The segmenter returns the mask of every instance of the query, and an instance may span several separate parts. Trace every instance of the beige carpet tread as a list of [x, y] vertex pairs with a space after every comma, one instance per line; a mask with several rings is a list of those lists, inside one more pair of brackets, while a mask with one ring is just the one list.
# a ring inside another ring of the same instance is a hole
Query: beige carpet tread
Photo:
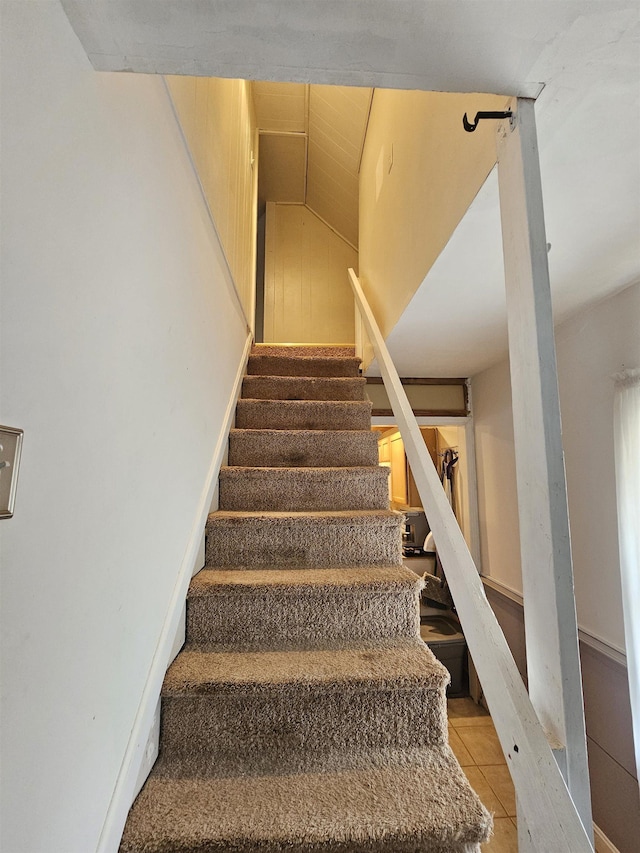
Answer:
[[404, 515], [386, 510], [360, 510], [356, 511], [340, 511], [278, 512], [256, 511], [249, 512], [219, 511], [210, 515], [206, 526], [206, 564], [211, 567], [235, 567], [245, 565], [251, 567], [323, 568], [345, 566], [399, 565], [402, 561], [401, 544], [401, 531]]
[[252, 346], [251, 355], [263, 355], [287, 357], [291, 358], [304, 357], [341, 357], [352, 358], [356, 356], [355, 346], [351, 345], [331, 344], [279, 344], [259, 343]]
[[[333, 648], [348, 646], [372, 647], [417, 638], [419, 631], [418, 600], [423, 581], [412, 572], [400, 567], [385, 568], [293, 569], [238, 571], [204, 569], [193, 578], [188, 595], [186, 637], [188, 645], [209, 650], [243, 650]], [[319, 614], [322, 614], [322, 626], [319, 630]]]
[[140, 794], [132, 810], [120, 848], [120, 853], [316, 853], [470, 853], [489, 836], [492, 819], [476, 797], [447, 746], [407, 753], [405, 761], [335, 773], [257, 776], [236, 778], [163, 778], [154, 772]]
[[384, 510], [296, 511], [226, 511], [218, 510], [208, 515], [209, 522], [232, 525], [242, 524], [245, 520], [262, 520], [274, 525], [293, 526], [299, 523], [315, 523], [324, 525], [361, 524], [367, 524], [373, 522], [384, 525], [396, 525], [404, 517], [403, 513], [388, 509]]
[[391, 567], [365, 567], [330, 569], [265, 569], [248, 572], [233, 570], [204, 568], [192, 579], [188, 594], [189, 599], [207, 595], [240, 590], [258, 593], [262, 590], [272, 589], [285, 593], [293, 593], [299, 590], [322, 588], [350, 589], [370, 591], [392, 592], [402, 589], [421, 590], [424, 584], [423, 580], [410, 570], [399, 566]]
[[336, 469], [324, 467], [307, 468], [229, 467], [221, 468], [219, 481], [220, 491], [220, 508], [226, 510], [277, 510], [281, 511], [387, 509], [389, 505], [388, 483], [389, 469], [383, 466], [341, 467], [336, 477]]
[[168, 670], [162, 690], [162, 718], [160, 748], [163, 765], [173, 773], [225, 775], [325, 771], [361, 766], [371, 750], [382, 752], [447, 743], [447, 724], [444, 688], [450, 679], [447, 671], [418, 639], [392, 647], [276, 651], [214, 652], [184, 649]]
[[256, 467], [353, 467], [378, 465], [378, 447], [376, 435], [371, 430], [313, 430], [231, 429], [229, 439], [229, 464], [233, 466]]
[[368, 430], [370, 426], [372, 404], [368, 401], [261, 400], [242, 399], [238, 401], [236, 412], [236, 427], [244, 429], [292, 429], [315, 430]]
[[242, 398], [259, 399], [343, 401], [365, 399], [366, 378], [360, 377], [336, 378], [308, 377], [253, 376], [245, 376], [242, 388]]
[[346, 688], [371, 690], [373, 686], [384, 689], [439, 688], [448, 681], [448, 672], [437, 660], [423, 642], [416, 640], [391, 648], [383, 648], [375, 650], [347, 649], [244, 652], [207, 652], [185, 649], [169, 667], [163, 687], [163, 696], [213, 692], [224, 688], [259, 685], [268, 687], [296, 684], [320, 684], [340, 690]]
[[247, 374], [253, 375], [320, 377], [357, 377], [361, 360], [357, 356], [345, 357], [323, 356], [300, 356], [295, 358], [279, 355], [259, 355], [251, 354], [248, 361]]

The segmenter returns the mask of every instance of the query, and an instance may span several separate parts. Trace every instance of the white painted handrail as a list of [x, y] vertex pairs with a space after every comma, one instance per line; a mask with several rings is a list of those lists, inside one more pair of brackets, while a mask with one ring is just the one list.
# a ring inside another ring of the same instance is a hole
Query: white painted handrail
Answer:
[[503, 633], [487, 600], [482, 583], [457, 521], [446, 497], [425, 443], [381, 333], [354, 271], [350, 268], [348, 273], [357, 308], [374, 351], [420, 497], [436, 541], [439, 555], [473, 661], [479, 677], [515, 786], [519, 806], [528, 828], [533, 849], [542, 853], [593, 853], [593, 849], [528, 695]]

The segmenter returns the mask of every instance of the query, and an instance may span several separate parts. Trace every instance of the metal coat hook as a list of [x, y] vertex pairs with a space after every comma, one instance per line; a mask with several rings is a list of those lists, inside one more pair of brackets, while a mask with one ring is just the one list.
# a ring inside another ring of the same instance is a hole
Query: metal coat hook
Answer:
[[477, 112], [473, 123], [470, 124], [466, 112], [463, 117], [463, 126], [466, 132], [471, 132], [475, 131], [480, 120], [485, 119], [498, 119], [511, 118], [513, 114], [511, 110], [505, 111], [483, 111]]

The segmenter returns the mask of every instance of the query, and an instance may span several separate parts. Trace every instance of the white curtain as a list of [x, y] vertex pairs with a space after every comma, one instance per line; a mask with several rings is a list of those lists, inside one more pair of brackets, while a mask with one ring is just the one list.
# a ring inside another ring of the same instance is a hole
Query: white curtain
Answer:
[[615, 465], [621, 574], [626, 651], [634, 734], [636, 766], [640, 780], [640, 369], [625, 371], [615, 377], [614, 422]]

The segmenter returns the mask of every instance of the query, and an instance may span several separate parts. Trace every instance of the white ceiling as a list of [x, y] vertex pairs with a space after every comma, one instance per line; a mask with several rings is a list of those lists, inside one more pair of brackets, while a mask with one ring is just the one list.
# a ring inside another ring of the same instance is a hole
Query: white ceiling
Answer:
[[98, 70], [240, 78], [244, 79], [461, 92], [481, 92], [532, 97], [537, 95], [539, 79], [530, 74], [535, 63], [547, 46], [577, 20], [600, 10], [633, 10], [636, 4], [625, 0], [398, 0], [268, 0], [161, 0], [60, 0], [94, 67]]
[[[639, 6], [636, 0], [458, 0], [446, 3], [411, 0], [369, 0], [365, 17], [362, 3], [351, 0], [273, 0], [269, 3], [177, 0], [130, 0], [125, 4], [107, 0], [61, 0], [95, 68], [297, 82], [535, 96], [546, 85], [536, 104], [554, 307], [558, 320], [640, 279], [640, 201]], [[472, 375], [505, 353], [506, 331], [496, 185], [490, 178], [388, 340], [404, 375]]]
[[[536, 105], [549, 258], [555, 321], [560, 322], [586, 305], [640, 281], [640, 55], [638, 9], [619, 11], [603, 2], [595, 13], [583, 15], [548, 45], [530, 72], [534, 79], [547, 81]], [[493, 364], [507, 353], [507, 333], [497, 176], [493, 171], [386, 342], [402, 376], [470, 376]]]

